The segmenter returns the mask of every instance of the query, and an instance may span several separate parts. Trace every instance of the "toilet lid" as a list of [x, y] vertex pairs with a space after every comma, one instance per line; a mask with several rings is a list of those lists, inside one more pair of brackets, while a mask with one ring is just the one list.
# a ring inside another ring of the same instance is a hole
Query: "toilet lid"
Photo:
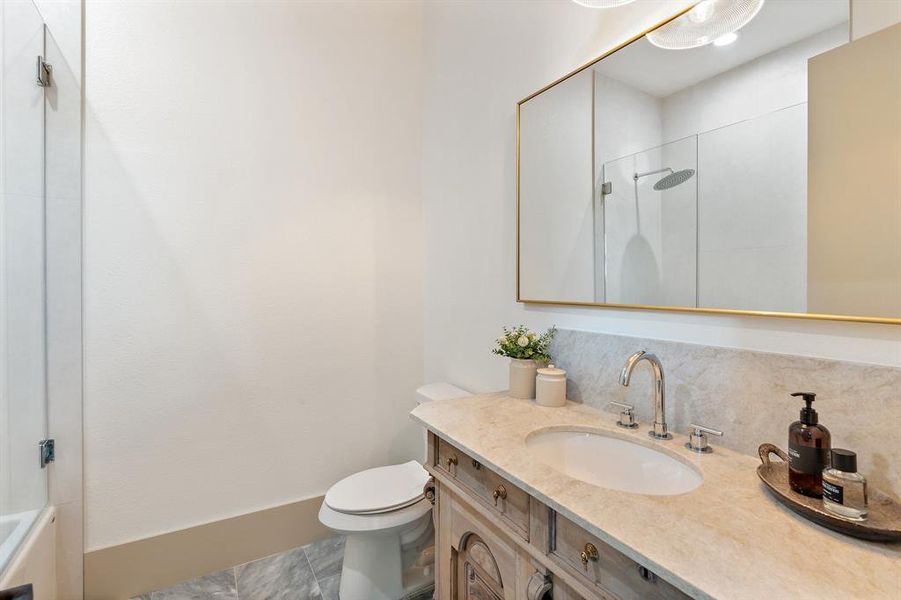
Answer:
[[423, 489], [429, 477], [428, 472], [415, 460], [406, 463], [374, 468], [356, 473], [345, 478], [333, 485], [326, 494], [325, 503], [333, 510], [350, 514], [375, 514], [399, 509], [415, 503], [423, 498]]

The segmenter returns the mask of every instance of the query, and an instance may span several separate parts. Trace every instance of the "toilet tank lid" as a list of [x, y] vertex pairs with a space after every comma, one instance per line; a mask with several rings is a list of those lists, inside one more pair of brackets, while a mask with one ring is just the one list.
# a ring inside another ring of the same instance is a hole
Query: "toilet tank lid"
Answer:
[[437, 382], [423, 385], [416, 390], [416, 398], [418, 403], [457, 398], [471, 396], [470, 393], [452, 384], [445, 382]]

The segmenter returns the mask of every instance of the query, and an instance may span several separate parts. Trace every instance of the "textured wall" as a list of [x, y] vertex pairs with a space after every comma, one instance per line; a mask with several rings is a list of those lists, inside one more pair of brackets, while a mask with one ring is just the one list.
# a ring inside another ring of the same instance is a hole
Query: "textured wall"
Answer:
[[85, 261], [85, 431], [88, 551], [323, 494], [333, 482], [354, 471], [419, 455], [421, 438], [407, 418], [421, 374], [421, 230], [418, 154], [420, 130], [420, 10], [417, 4], [358, 2], [94, 2], [87, 5]]

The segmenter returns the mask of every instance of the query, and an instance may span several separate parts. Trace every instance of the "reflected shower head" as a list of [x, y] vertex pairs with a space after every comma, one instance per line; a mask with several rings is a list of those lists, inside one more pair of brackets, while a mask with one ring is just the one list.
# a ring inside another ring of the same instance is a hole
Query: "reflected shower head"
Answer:
[[691, 169], [684, 169], [679, 171], [673, 172], [663, 177], [654, 184], [653, 189], [657, 191], [661, 191], [669, 189], [683, 183], [689, 179], [694, 175], [695, 170]]
[[672, 168], [668, 168], [659, 169], [643, 173], [635, 173], [632, 178], [637, 182], [639, 179], [650, 175], [668, 172], [668, 174], [660, 179], [654, 184], [653, 189], [657, 191], [661, 191], [669, 189], [683, 183], [691, 178], [695, 173], [695, 169], [685, 169], [674, 172]]

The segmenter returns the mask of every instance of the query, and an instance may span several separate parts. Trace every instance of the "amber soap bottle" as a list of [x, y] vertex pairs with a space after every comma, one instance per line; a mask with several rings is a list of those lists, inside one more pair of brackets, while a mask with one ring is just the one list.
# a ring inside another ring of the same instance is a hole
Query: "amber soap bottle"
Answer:
[[822, 471], [828, 467], [831, 445], [831, 435], [828, 429], [818, 423], [818, 413], [812, 407], [816, 394], [808, 392], [791, 393], [792, 397], [802, 397], [806, 405], [800, 412], [800, 419], [789, 426], [789, 481], [791, 489], [806, 496], [821, 498], [823, 494], [822, 485]]

